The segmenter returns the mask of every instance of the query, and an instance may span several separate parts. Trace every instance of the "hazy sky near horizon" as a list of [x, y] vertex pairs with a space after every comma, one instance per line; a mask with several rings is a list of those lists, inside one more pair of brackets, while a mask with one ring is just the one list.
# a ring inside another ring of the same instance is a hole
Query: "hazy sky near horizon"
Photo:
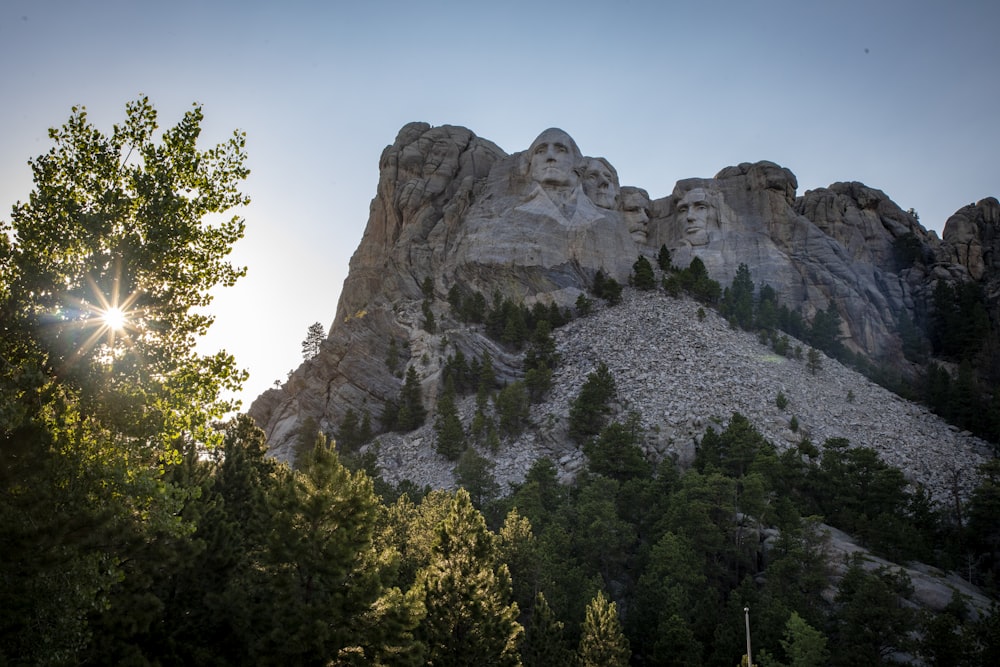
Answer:
[[251, 375], [244, 392], [244, 406], [301, 362], [301, 342], [313, 321], [330, 328], [351, 255], [361, 239], [377, 185], [379, 155], [408, 121], [462, 125], [511, 153], [525, 149], [541, 130], [554, 125], [569, 131], [585, 154], [605, 157], [617, 168], [622, 184], [643, 187], [653, 199], [668, 195], [677, 179], [712, 176], [727, 165], [770, 159], [796, 173], [800, 193], [839, 181], [859, 181], [883, 191], [904, 209], [916, 208], [923, 225], [940, 233], [948, 216], [964, 205], [1000, 192], [1000, 3], [968, 0], [712, 1], [682, 3], [633, 0], [612, 3], [552, 2], [273, 1], [5, 0], [0, 4], [0, 76], [6, 101], [0, 108], [0, 220], [10, 220], [10, 207], [33, 189], [27, 161], [52, 147], [46, 131], [67, 121], [72, 105], [85, 105], [91, 121], [105, 132], [124, 118], [125, 103], [147, 94], [159, 113], [161, 127], [172, 127], [195, 101], [204, 107], [203, 148], [225, 140], [235, 128], [246, 132], [251, 175], [243, 188], [253, 202], [241, 212], [248, 228], [232, 259], [250, 270], [237, 286], [219, 292], [211, 310], [217, 316], [204, 351], [226, 348]]

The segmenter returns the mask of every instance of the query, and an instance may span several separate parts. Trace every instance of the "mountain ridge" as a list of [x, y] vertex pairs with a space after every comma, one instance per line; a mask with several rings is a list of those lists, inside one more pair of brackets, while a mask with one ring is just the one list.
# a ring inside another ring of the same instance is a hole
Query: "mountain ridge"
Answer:
[[[588, 294], [599, 271], [624, 284], [637, 256], [653, 258], [661, 246], [669, 249], [680, 267], [696, 258], [707, 267], [710, 277], [725, 285], [745, 265], [758, 289], [766, 284], [807, 323], [821, 313], [836, 314], [838, 342], [863, 361], [896, 367], [903, 378], [915, 379], [920, 369], [905, 356], [900, 321], [926, 322], [933, 314], [932, 292], [938, 284], [983, 284], [1000, 313], [1000, 247], [1000, 203], [991, 197], [961, 209], [946, 225], [942, 241], [878, 190], [856, 182], [844, 182], [798, 195], [794, 173], [772, 162], [743, 163], [722, 169], [715, 177], [679, 180], [670, 196], [651, 201], [643, 188], [619, 185], [614, 167], [605, 159], [585, 156], [566, 133], [553, 127], [539, 135], [527, 150], [509, 155], [464, 127], [409, 123], [381, 154], [379, 182], [365, 233], [351, 261], [335, 318], [317, 356], [304, 362], [280, 388], [268, 390], [254, 401], [248, 413], [265, 429], [273, 456], [292, 461], [298, 430], [311, 423], [333, 436], [348, 413], [367, 414], [375, 421], [399, 395], [408, 369], [418, 373], [424, 407], [434, 414], [443, 358], [460, 351], [472, 360], [489, 350], [501, 384], [521, 377], [521, 355], [492, 340], [481, 327], [467, 326], [449, 316], [448, 294], [456, 287], [528, 306], [536, 304], [566, 308]], [[407, 437], [382, 436], [383, 458], [395, 446]], [[421, 439], [422, 446], [432, 452], [434, 443]], [[398, 368], [385, 361], [398, 354]]]

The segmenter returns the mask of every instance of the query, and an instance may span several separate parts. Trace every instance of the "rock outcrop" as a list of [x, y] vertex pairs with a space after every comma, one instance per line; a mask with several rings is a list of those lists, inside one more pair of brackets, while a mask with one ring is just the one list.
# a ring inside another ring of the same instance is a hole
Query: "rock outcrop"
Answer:
[[[454, 319], [445, 297], [454, 285], [530, 305], [537, 302], [569, 307], [589, 288], [598, 270], [624, 284], [638, 255], [652, 257], [665, 244], [679, 267], [699, 256], [714, 279], [726, 285], [744, 263], [756, 284], [773, 286], [782, 302], [809, 321], [817, 311], [833, 308], [841, 315], [843, 344], [873, 361], [906, 366], [896, 329], [899, 316], [923, 317], [935, 282], [978, 280], [1000, 294], [999, 205], [992, 197], [962, 209], [948, 221], [942, 241], [880, 191], [858, 183], [839, 183], [798, 196], [795, 174], [771, 162], [745, 163], [723, 169], [713, 178], [682, 179], [668, 196], [651, 201], [645, 189], [622, 185], [608, 160], [585, 156], [565, 131], [546, 129], [526, 151], [509, 154], [464, 128], [410, 123], [381, 155], [379, 184], [365, 233], [351, 261], [333, 325], [319, 355], [296, 370], [283, 387], [263, 393], [249, 411], [266, 432], [273, 455], [289, 460], [298, 427], [309, 420], [333, 434], [348, 410], [378, 418], [386, 402], [398, 396], [406, 367], [417, 367], [427, 408], [433, 408], [443, 359], [459, 350], [471, 358], [489, 350], [501, 379], [520, 377], [520, 357], [487, 338], [481, 327], [463, 325]], [[393, 436], [384, 439], [382, 457], [389, 469], [412, 461], [414, 440]], [[684, 444], [695, 431], [680, 430], [671, 414], [643, 414], [650, 426], [677, 432], [675, 442]], [[692, 405], [681, 421], [695, 425], [709, 418], [709, 401]], [[647, 332], [656, 345], [671, 346], [670, 331]], [[715, 354], [716, 342], [704, 340], [704, 354]], [[427, 312], [435, 317], [435, 331], [426, 331]], [[645, 366], [641, 351], [635, 359], [636, 368]], [[396, 350], [398, 365], [385, 362]], [[433, 458], [429, 441], [421, 446]], [[660, 376], [650, 368], [649, 382]]]

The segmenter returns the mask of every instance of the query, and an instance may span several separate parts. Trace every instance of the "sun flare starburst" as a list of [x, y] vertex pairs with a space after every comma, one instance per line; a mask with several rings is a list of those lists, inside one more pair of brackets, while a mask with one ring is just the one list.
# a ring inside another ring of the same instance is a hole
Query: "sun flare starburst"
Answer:
[[112, 306], [102, 311], [101, 318], [105, 326], [112, 331], [119, 332], [124, 330], [128, 321], [128, 315], [120, 307]]
[[135, 308], [140, 295], [136, 291], [123, 296], [119, 291], [120, 277], [115, 276], [108, 294], [101, 289], [96, 280], [87, 275], [91, 294], [84, 298], [68, 298], [68, 312], [77, 314], [62, 321], [62, 327], [77, 328], [90, 333], [78, 343], [69, 363], [73, 363], [97, 350], [97, 357], [106, 361], [112, 359], [122, 351], [122, 345], [131, 346], [135, 340], [135, 336], [140, 335], [145, 310]]

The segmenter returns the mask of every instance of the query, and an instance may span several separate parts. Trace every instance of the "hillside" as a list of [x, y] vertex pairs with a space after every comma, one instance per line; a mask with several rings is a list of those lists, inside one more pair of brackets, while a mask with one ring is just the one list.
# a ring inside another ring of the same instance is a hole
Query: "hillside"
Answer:
[[[944, 422], [921, 405], [903, 399], [825, 355], [815, 376], [805, 361], [779, 356], [750, 333], [733, 329], [716, 312], [688, 299], [674, 299], [661, 292], [626, 290], [620, 305], [603, 307], [588, 316], [575, 319], [554, 333], [561, 362], [553, 374], [553, 388], [544, 402], [531, 406], [531, 425], [522, 435], [503, 443], [496, 453], [482, 452], [495, 463], [495, 476], [502, 485], [520, 481], [535, 458], [546, 456], [557, 462], [562, 475], [568, 479], [584, 464], [584, 454], [566, 435], [569, 406], [590, 372], [603, 360], [617, 381], [618, 412], [638, 411], [645, 434], [645, 450], [652, 460], [670, 456], [684, 467], [693, 459], [695, 442], [710, 425], [718, 431], [735, 411], [744, 415], [779, 449], [790, 447], [807, 438], [817, 445], [829, 438], [847, 438], [853, 445], [873, 448], [890, 464], [903, 470], [912, 483], [923, 485], [939, 500], [948, 501], [957, 485], [963, 497], [976, 485], [976, 468], [993, 454], [991, 445]], [[379, 463], [388, 482], [406, 479], [437, 488], [453, 488], [452, 462], [434, 452], [432, 419], [426, 425], [410, 433], [380, 435]], [[448, 333], [429, 337], [424, 331], [419, 350], [437, 350]], [[443, 360], [440, 356], [421, 369], [431, 386]], [[475, 407], [471, 396], [461, 405], [467, 428]], [[785, 410], [775, 406], [779, 392], [789, 399]], [[789, 428], [793, 415], [800, 425], [795, 433]]]

